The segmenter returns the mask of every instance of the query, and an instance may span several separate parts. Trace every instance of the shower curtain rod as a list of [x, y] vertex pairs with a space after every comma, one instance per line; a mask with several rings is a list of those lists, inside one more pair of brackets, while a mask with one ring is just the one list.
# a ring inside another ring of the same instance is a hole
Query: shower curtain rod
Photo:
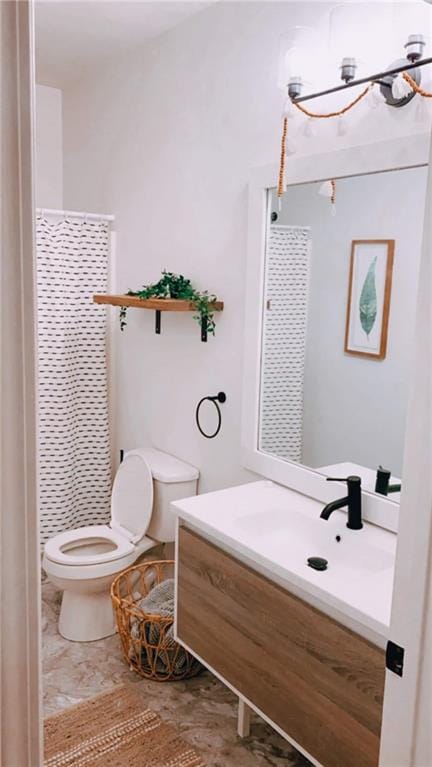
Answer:
[[50, 215], [54, 215], [62, 217], [74, 217], [86, 219], [91, 220], [99, 220], [110, 221], [110, 222], [115, 220], [115, 216], [106, 214], [96, 214], [92, 213], [75, 211], [63, 210], [50, 209], [44, 208], [37, 208], [35, 213], [42, 215], [46, 214]]

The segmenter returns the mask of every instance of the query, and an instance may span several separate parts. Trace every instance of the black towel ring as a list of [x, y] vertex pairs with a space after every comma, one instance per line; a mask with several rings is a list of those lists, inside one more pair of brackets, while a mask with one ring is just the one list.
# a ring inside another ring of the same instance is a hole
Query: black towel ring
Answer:
[[[202, 398], [199, 402], [197, 406], [195, 415], [196, 421], [197, 426], [201, 434], [206, 438], [211, 439], [217, 436], [221, 428], [222, 421], [222, 417], [220, 408], [218, 403], [224, 403], [226, 400], [226, 395], [224, 392], [220, 392], [215, 396], [207, 396]], [[200, 424], [199, 417], [199, 413], [201, 406], [206, 400], [213, 402], [216, 408], [218, 416], [218, 424], [216, 429], [213, 434], [208, 434], [204, 432]]]

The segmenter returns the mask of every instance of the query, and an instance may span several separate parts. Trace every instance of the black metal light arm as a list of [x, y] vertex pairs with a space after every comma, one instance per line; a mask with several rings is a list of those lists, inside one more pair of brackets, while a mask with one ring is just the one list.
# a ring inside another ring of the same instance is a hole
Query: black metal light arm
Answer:
[[392, 87], [387, 82], [382, 82], [384, 78], [404, 72], [419, 68], [432, 63], [432, 57], [417, 60], [412, 63], [407, 62], [406, 64], [359, 79], [350, 81], [341, 85], [318, 92], [291, 99], [295, 103], [299, 103], [311, 100], [319, 97], [346, 90], [350, 88], [368, 83], [375, 83]]

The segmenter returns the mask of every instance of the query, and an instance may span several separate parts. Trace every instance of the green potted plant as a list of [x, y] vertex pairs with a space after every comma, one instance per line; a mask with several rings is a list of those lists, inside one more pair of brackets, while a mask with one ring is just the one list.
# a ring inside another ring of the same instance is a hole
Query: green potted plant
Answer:
[[[126, 295], [138, 297], [143, 300], [154, 298], [165, 299], [169, 298], [187, 301], [194, 306], [196, 313], [192, 316], [200, 325], [203, 333], [215, 335], [215, 328], [214, 313], [221, 309], [216, 305], [217, 297], [207, 291], [197, 291], [192, 285], [191, 281], [183, 276], [163, 270], [161, 278], [158, 282], [145, 286], [136, 291], [129, 290]], [[120, 307], [120, 330], [124, 330], [126, 326], [126, 319], [127, 307]]]

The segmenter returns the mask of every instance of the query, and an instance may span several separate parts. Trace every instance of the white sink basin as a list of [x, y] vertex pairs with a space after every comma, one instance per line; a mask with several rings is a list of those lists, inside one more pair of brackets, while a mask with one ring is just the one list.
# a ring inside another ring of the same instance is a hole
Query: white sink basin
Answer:
[[[335, 511], [327, 521], [320, 518], [323, 504], [268, 481], [261, 481], [176, 502], [173, 507], [181, 519], [259, 571], [285, 586], [298, 595], [383, 647], [389, 630], [396, 542], [396, 535], [366, 522], [361, 530], [350, 530], [346, 527], [347, 515], [342, 511]], [[327, 569], [320, 571], [310, 568], [307, 560], [311, 557], [321, 557], [328, 561]]]
[[256, 512], [244, 516], [236, 521], [236, 525], [242, 532], [242, 539], [250, 538], [252, 543], [258, 534], [263, 538], [262, 545], [266, 547], [265, 541], [271, 542], [272, 549], [280, 556], [285, 556], [287, 567], [295, 567], [296, 570], [308, 565], [307, 560], [311, 557], [320, 557], [328, 560], [328, 570], [336, 569], [351, 576], [355, 573], [368, 577], [378, 572], [394, 568], [394, 553], [379, 547], [375, 527], [366, 523], [361, 531], [349, 530], [346, 526], [346, 515], [342, 512], [334, 512], [328, 521], [322, 519], [318, 516], [323, 505], [319, 505], [317, 517], [312, 518], [304, 513], [280, 508], [267, 510], [264, 518], [262, 512]]

